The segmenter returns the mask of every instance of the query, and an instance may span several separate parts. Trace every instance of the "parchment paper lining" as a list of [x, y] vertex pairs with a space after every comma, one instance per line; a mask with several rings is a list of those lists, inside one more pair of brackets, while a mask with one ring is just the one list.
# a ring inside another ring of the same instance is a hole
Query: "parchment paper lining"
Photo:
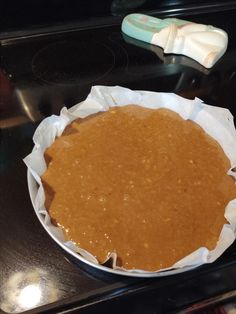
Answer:
[[[74, 252], [78, 253], [90, 264], [98, 264], [96, 258], [88, 252], [76, 246], [73, 242], [69, 241], [65, 242], [62, 230], [52, 224], [49, 216], [44, 206], [45, 196], [40, 177], [46, 170], [46, 163], [44, 159], [44, 150], [54, 142], [55, 138], [61, 135], [66, 126], [79, 117], [84, 118], [91, 114], [101, 111], [105, 111], [114, 106], [122, 106], [130, 104], [136, 104], [144, 107], [156, 109], [159, 108], [168, 108], [178, 113], [185, 120], [189, 119], [194, 121], [198, 124], [211, 136], [220, 144], [231, 163], [231, 168], [227, 173], [236, 179], [236, 173], [234, 169], [236, 166], [236, 132], [233, 121], [233, 117], [227, 109], [204, 104], [200, 99], [190, 100], [183, 98], [172, 93], [161, 93], [145, 91], [133, 91], [129, 89], [117, 86], [112, 87], [104, 86], [94, 86], [85, 101], [82, 102], [69, 109], [63, 107], [59, 116], [53, 115], [43, 120], [34, 133], [33, 140], [35, 145], [31, 154], [26, 157], [24, 161], [28, 168], [29, 175], [31, 175], [31, 180], [28, 180], [29, 189], [33, 205], [37, 215], [47, 231], [58, 243], [65, 246]], [[166, 275], [174, 272], [172, 269], [183, 268], [183, 270], [195, 267], [205, 263], [210, 263], [214, 261], [234, 242], [236, 235], [236, 199], [230, 201], [225, 210], [225, 217], [229, 223], [223, 226], [218, 242], [214, 250], [210, 251], [204, 247], [200, 248], [176, 263], [172, 267], [154, 272], [149, 272], [142, 270], [126, 270], [116, 266], [116, 254], [112, 253], [107, 259], [111, 259], [113, 269], [121, 270], [125, 272], [140, 274], [144, 273], [147, 274], [157, 273], [165, 271]], [[79, 255], [77, 253], [78, 258], [81, 259]]]

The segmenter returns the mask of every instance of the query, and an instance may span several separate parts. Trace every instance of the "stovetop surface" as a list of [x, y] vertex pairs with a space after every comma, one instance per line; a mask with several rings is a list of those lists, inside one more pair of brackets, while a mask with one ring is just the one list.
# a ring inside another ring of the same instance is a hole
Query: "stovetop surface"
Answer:
[[[52, 114], [58, 114], [64, 105], [69, 107], [83, 100], [87, 95], [93, 85], [120, 85], [131, 89], [173, 92], [188, 98], [197, 97], [212, 105], [230, 108], [232, 115], [236, 115], [236, 26], [235, 11], [222, 13], [204, 14], [199, 16], [185, 17], [197, 22], [211, 24], [222, 28], [229, 33], [229, 47], [222, 59], [210, 70], [205, 69], [192, 60], [182, 56], [170, 55], [164, 56], [161, 49], [132, 39], [122, 34], [119, 26], [82, 30], [32, 38], [2, 42], [0, 77], [0, 176], [1, 180], [0, 191], [0, 309], [7, 312], [20, 312], [30, 309], [36, 313], [53, 310], [58, 312], [63, 309], [80, 308], [81, 313], [93, 308], [92, 304], [97, 304], [96, 310], [104, 304], [115, 313], [123, 300], [131, 313], [153, 313], [154, 309], [164, 313], [181, 309], [197, 302], [211, 298], [236, 289], [236, 244], [232, 245], [217, 262], [180, 275], [149, 280], [124, 278], [119, 276], [108, 276], [73, 260], [61, 250], [43, 229], [34, 212], [28, 193], [26, 174], [26, 167], [22, 160], [33, 148], [32, 136], [37, 126], [42, 119]], [[111, 298], [114, 302], [106, 301]]]

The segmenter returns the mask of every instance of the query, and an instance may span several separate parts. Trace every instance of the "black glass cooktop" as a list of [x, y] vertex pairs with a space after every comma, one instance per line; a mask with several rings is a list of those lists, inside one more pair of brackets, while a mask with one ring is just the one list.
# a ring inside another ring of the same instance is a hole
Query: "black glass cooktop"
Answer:
[[212, 24], [226, 30], [229, 35], [229, 47], [222, 59], [209, 71], [186, 57], [173, 55], [164, 56], [161, 49], [132, 39], [122, 34], [119, 26], [114, 26], [69, 32], [61, 34], [35, 37], [16, 40], [2, 41], [1, 52], [0, 85], [0, 219], [0, 309], [6, 312], [21, 312], [31, 309], [31, 313], [73, 311], [84, 313], [119, 313], [123, 310], [129, 313], [166, 313], [189, 309], [184, 312], [190, 312], [213, 302], [233, 297], [236, 286], [236, 246], [232, 245], [217, 262], [180, 275], [154, 279], [132, 279], [107, 275], [91, 269], [73, 260], [62, 251], [45, 232], [38, 220], [31, 205], [27, 187], [26, 168], [22, 160], [33, 148], [32, 136], [37, 126], [42, 119], [52, 114], [58, 114], [64, 105], [69, 107], [83, 100], [89, 92], [92, 85], [121, 85], [132, 89], [173, 92], [188, 98], [197, 97], [212, 105], [227, 107], [236, 116], [236, 26], [235, 11], [220, 13], [204, 14], [185, 17], [197, 22]]

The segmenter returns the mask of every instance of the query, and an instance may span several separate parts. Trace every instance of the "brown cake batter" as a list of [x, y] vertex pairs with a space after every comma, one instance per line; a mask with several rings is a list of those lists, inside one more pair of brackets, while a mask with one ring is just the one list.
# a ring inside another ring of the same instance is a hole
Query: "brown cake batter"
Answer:
[[214, 248], [225, 220], [224, 213], [227, 203], [236, 196], [235, 180], [226, 174], [231, 165], [218, 143], [204, 132], [198, 125], [191, 121], [185, 121], [178, 114], [166, 109], [154, 110], [132, 105], [123, 107], [116, 107], [104, 113], [73, 122], [45, 153], [48, 167], [42, 178], [46, 192], [46, 206], [54, 222], [63, 228], [67, 239], [70, 239], [96, 256], [99, 262], [103, 263], [109, 252], [117, 252], [119, 264], [128, 269], [137, 268], [151, 271], [170, 266], [177, 261], [203, 245], [210, 249]]

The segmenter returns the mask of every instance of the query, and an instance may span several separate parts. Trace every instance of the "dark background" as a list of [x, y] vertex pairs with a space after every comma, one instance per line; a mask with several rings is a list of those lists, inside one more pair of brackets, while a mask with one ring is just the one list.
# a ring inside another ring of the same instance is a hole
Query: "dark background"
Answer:
[[79, 25], [97, 25], [106, 23], [119, 23], [121, 17], [132, 12], [153, 13], [175, 15], [181, 14], [186, 11], [191, 14], [199, 13], [199, 9], [205, 8], [211, 6], [211, 12], [213, 7], [217, 10], [223, 10], [227, 7], [235, 5], [235, 1], [229, 1], [179, 0], [96, 0], [45, 0], [33, 0], [11, 1], [1, 1], [0, 6], [0, 38], [12, 35], [15, 31], [17, 35], [21, 31], [32, 33], [37, 32], [40, 27], [41, 30], [47, 27], [68, 28], [72, 22], [74, 27], [76, 22]]

